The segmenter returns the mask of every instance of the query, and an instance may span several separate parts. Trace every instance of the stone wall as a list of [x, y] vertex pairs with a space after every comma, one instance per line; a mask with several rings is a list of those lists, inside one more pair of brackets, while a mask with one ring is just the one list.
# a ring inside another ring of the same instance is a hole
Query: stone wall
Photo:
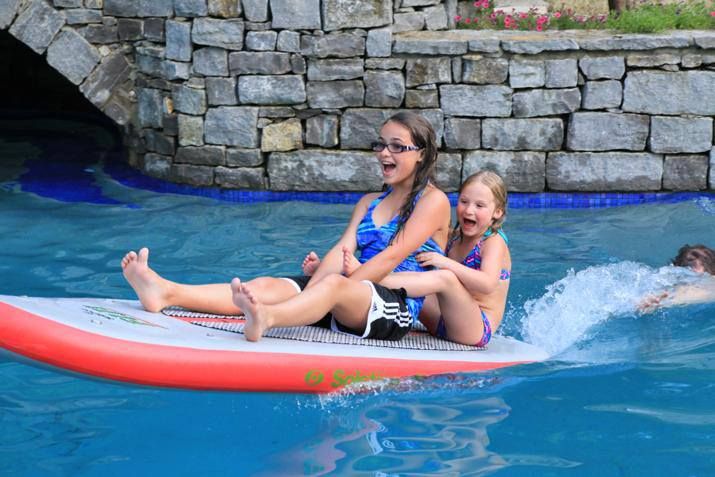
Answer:
[[471, 171], [488, 166], [504, 175], [511, 191], [637, 191], [714, 189], [715, 32], [678, 32], [662, 35], [621, 35], [584, 31], [539, 33], [447, 30], [457, 1], [423, 0], [59, 0], [0, 0], [0, 26], [41, 55], [73, 83], [98, 107], [126, 129], [131, 164], [156, 177], [195, 185], [278, 190], [372, 190], [380, 187], [379, 170], [368, 147], [383, 120], [402, 108], [422, 112], [435, 126], [442, 148], [438, 173], [439, 184], [452, 191]]

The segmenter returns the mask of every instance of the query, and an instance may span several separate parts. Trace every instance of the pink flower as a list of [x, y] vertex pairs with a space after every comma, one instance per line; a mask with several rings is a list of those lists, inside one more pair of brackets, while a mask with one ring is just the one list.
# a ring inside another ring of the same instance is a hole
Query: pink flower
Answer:
[[464, 21], [464, 23], [469, 24], [471, 21], [471, 19], [469, 18], [465, 18]]
[[456, 15], [455, 17], [455, 21], [458, 22], [459, 22], [463, 19], [462, 18], [460, 15]]
[[558, 19], [559, 18], [561, 17], [561, 12], [558, 11], [554, 13], [553, 16]]
[[536, 27], [536, 31], [543, 31], [543, 26], [540, 24], [539, 23]]
[[715, 11], [712, 11], [711, 13], [710, 11], [710, 15], [711, 17], [715, 17]]
[[519, 17], [522, 19], [526, 19], [528, 16], [528, 14], [522, 12], [522, 13], [519, 14]]

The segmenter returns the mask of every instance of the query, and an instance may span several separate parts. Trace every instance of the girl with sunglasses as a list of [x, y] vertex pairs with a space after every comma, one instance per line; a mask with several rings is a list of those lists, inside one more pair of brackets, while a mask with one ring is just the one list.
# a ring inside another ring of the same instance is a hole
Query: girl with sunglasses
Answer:
[[[148, 267], [148, 249], [128, 253], [121, 261], [124, 275], [147, 310], [158, 311], [168, 306], [181, 306], [192, 310], [221, 314], [246, 314], [247, 322], [244, 331], [247, 339], [257, 341], [268, 328], [280, 326], [295, 326], [322, 323], [336, 330], [372, 338], [398, 340], [408, 332], [421, 310], [424, 297], [408, 298], [403, 290], [383, 287], [377, 283], [393, 271], [423, 271], [415, 256], [422, 252], [443, 252], [449, 231], [450, 205], [447, 196], [431, 183], [437, 157], [436, 135], [433, 128], [421, 115], [403, 111], [391, 117], [381, 127], [379, 140], [372, 145], [381, 168], [385, 189], [382, 193], [367, 193], [356, 205], [349, 223], [342, 236], [325, 256], [311, 277], [304, 276], [284, 278], [261, 277], [242, 284], [237, 278], [230, 284], [189, 285], [168, 281]], [[349, 278], [341, 275], [344, 248], [357, 254], [363, 266]]]

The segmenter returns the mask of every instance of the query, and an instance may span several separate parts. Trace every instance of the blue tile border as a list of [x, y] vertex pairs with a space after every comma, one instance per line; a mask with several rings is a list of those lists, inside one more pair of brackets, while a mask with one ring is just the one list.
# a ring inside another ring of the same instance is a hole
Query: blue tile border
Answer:
[[[212, 187], [200, 187], [173, 183], [144, 175], [127, 165], [119, 162], [105, 163], [104, 170], [116, 181], [126, 186], [163, 193], [200, 196], [228, 202], [247, 203], [293, 201], [304, 201], [322, 203], [354, 204], [365, 194], [361, 192], [294, 192], [223, 189]], [[535, 193], [513, 192], [509, 194], [509, 209], [531, 209], [565, 209], [600, 208], [653, 203], [673, 203], [700, 198], [709, 198], [715, 200], [715, 191], [710, 192], [636, 192], [632, 193], [610, 192], [595, 192], [589, 193], [577, 192], [543, 192]], [[449, 194], [452, 205], [456, 204], [456, 193]]]
[[550, 208], [567, 209], [590, 208], [600, 208], [653, 203], [673, 203], [701, 198], [715, 199], [715, 192], [635, 192], [631, 193], [615, 192], [566, 193], [558, 192], [524, 193], [509, 193], [509, 208]]

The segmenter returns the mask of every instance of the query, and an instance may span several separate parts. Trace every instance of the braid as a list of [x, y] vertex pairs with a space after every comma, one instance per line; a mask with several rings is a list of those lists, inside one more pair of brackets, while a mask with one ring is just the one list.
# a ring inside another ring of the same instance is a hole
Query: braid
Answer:
[[397, 227], [394, 235], [390, 240], [390, 244], [403, 229], [405, 224], [413, 212], [417, 202], [416, 198], [423, 192], [432, 179], [432, 175], [431, 171], [418, 170], [416, 174], [412, 189], [406, 199], [400, 210]]

